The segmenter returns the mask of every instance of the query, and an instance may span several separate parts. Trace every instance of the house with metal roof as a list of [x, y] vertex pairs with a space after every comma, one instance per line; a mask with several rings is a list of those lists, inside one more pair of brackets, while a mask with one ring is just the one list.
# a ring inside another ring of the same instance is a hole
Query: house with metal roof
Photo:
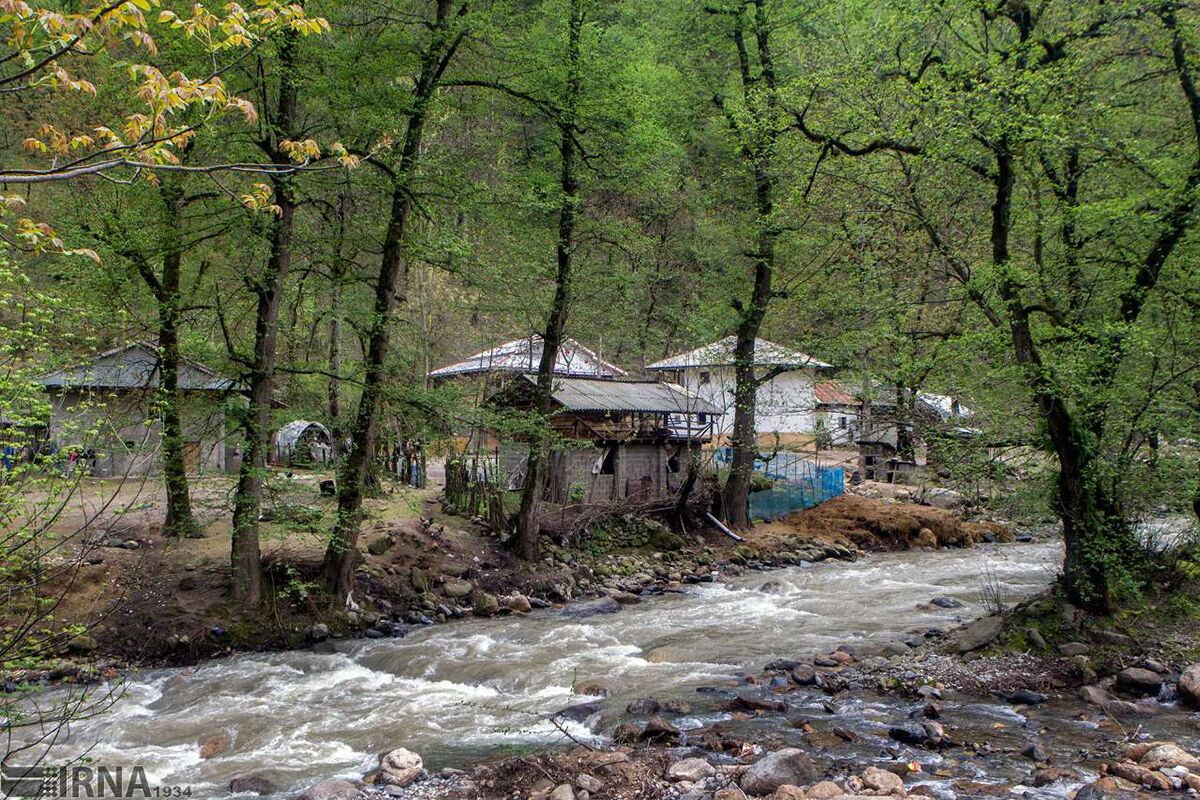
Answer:
[[[430, 378], [437, 380], [467, 376], [517, 376], [538, 371], [544, 350], [542, 337], [535, 334], [524, 338], [514, 340], [475, 354], [459, 362], [436, 369], [429, 373]], [[567, 376], [606, 378], [625, 376], [626, 371], [615, 365], [602, 359], [597, 352], [582, 345], [574, 339], [567, 338], [563, 341], [558, 350], [554, 370], [556, 374]]]
[[[587, 502], [671, 495], [680, 487], [689, 459], [711, 440], [721, 408], [671, 383], [556, 376], [553, 381], [551, 427], [566, 445], [555, 449], [551, 458], [548, 500], [562, 504], [574, 493]], [[488, 400], [492, 406], [527, 411], [532, 409], [537, 376], [526, 374]], [[506, 441], [498, 437], [494, 445], [498, 463], [516, 485], [522, 481], [528, 442]]]
[[[756, 400], [756, 430], [762, 446], [806, 446], [814, 440], [816, 403], [814, 388], [834, 367], [809, 355], [760, 338], [755, 342], [754, 363], [756, 374], [769, 378], [758, 389]], [[688, 393], [702, 398], [721, 409], [720, 425], [716, 433], [723, 437], [731, 434], [733, 423], [735, 378], [734, 363], [735, 336], [729, 337], [649, 365], [645, 368], [679, 384]]]
[[[135, 342], [102, 352], [86, 362], [45, 374], [38, 381], [50, 395], [49, 439], [51, 446], [71, 452], [71, 459], [84, 458], [93, 476], [108, 477], [151, 473], [161, 465], [161, 418], [158, 410], [161, 381], [161, 359], [155, 345]], [[241, 389], [240, 385], [206, 366], [189, 359], [181, 359], [178, 381], [183, 425], [185, 467], [192, 473], [223, 471], [236, 465], [226, 460], [226, 403]]]

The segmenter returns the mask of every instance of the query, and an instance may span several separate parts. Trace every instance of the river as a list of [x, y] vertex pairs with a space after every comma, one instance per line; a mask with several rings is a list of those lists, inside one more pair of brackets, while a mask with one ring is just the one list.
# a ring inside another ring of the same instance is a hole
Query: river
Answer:
[[[855, 563], [829, 561], [809, 566], [746, 573], [723, 583], [690, 585], [685, 593], [650, 598], [617, 612], [573, 621], [550, 609], [521, 617], [468, 620], [413, 631], [404, 639], [345, 641], [332, 653], [293, 652], [237, 655], [188, 670], [155, 670], [133, 675], [117, 705], [101, 718], [74, 725], [55, 755], [70, 756], [86, 750], [97, 763], [143, 765], [154, 784], [190, 785], [197, 797], [223, 797], [230, 778], [254, 772], [267, 777], [288, 794], [321, 778], [358, 777], [377, 764], [377, 753], [402, 745], [422, 754], [428, 767], [463, 766], [514, 747], [555, 742], [561, 735], [541, 717], [583, 700], [571, 687], [601, 680], [612, 692], [603, 719], [589, 722], [609, 733], [629, 699], [648, 695], [696, 700], [698, 687], [722, 685], [776, 657], [804, 657], [828, 652], [841, 644], [890, 641], [915, 628], [946, 625], [981, 614], [980, 590], [987, 572], [1011, 601], [1035, 592], [1051, 582], [1062, 551], [1058, 543], [983, 545], [972, 549], [871, 555]], [[223, 732], [233, 739], [229, 751], [202, 761], [199, 743]], [[939, 594], [964, 601], [964, 609], [918, 609]], [[728, 715], [714, 708], [678, 722], [696, 727]], [[573, 722], [575, 736], [594, 736], [591, 729]]]

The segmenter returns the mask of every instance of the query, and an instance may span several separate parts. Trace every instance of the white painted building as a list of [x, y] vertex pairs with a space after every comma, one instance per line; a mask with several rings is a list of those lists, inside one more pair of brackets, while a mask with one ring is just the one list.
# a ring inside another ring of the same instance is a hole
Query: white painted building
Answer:
[[[777, 442], [784, 445], [805, 445], [812, 441], [815, 423], [815, 407], [814, 385], [833, 367], [806, 354], [792, 350], [759, 338], [755, 347], [755, 370], [760, 376], [779, 369], [783, 371], [762, 385], [757, 392], [756, 429], [760, 443], [768, 447]], [[734, 361], [735, 337], [730, 336], [705, 346], [649, 365], [645, 369], [662, 374], [664, 379], [679, 384], [687, 393], [723, 409], [717, 427], [720, 436], [730, 436], [733, 427], [735, 378]]]

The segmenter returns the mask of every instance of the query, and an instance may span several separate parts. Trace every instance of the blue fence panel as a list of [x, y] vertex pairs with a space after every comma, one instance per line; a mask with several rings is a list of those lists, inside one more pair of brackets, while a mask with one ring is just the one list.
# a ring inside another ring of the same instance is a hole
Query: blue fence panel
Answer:
[[[772, 479], [772, 488], [751, 493], [749, 500], [749, 515], [751, 519], [774, 520], [803, 509], [809, 508], [844, 493], [844, 471], [839, 467], [823, 467], [800, 454], [782, 453], [770, 459], [756, 459], [754, 469]], [[720, 448], [716, 455], [716, 463], [724, 465], [732, 462], [732, 448]]]

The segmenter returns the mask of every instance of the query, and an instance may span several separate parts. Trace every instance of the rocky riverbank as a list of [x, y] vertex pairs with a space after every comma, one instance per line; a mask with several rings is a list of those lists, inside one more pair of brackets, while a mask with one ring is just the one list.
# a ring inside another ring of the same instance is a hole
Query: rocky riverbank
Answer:
[[[923, 630], [877, 645], [774, 660], [734, 684], [701, 688], [692, 702], [646, 697], [627, 704], [621, 723], [605, 731], [607, 746], [590, 741], [458, 771], [406, 773], [400, 781], [388, 772], [386, 759], [361, 782], [325, 783], [299, 796], [305, 800], [342, 797], [579, 800], [650, 797], [689, 800], [738, 800], [754, 797], [788, 800], [894, 796], [1072, 798], [1133, 797], [1145, 792], [1200, 793], [1200, 738], [1200, 665], [1164, 661], [1095, 623], [1082, 622], [1073, 640], [1014, 653], [1002, 645], [1035, 608], [1056, 600], [1052, 591], [1006, 612], [955, 628]], [[603, 698], [565, 709], [560, 718], [582, 719], [603, 709]], [[580, 688], [591, 696], [603, 696], [603, 686]], [[938, 607], [952, 600], [934, 597], [929, 603]]]
[[[422, 517], [370, 523], [362, 536], [362, 558], [352, 602], [344, 610], [330, 611], [309, 597], [309, 574], [319, 569], [319, 557], [275, 556], [271, 569], [270, 613], [248, 617], [226, 602], [227, 564], [180, 549], [148, 532], [136, 539], [138, 548], [119, 547], [84, 568], [77, 599], [68, 588], [62, 622], [88, 628], [87, 633], [64, 638], [61, 654], [38, 668], [16, 670], [2, 677], [6, 689], [61, 681], [85, 683], [112, 678], [113, 671], [131, 667], [183, 666], [240, 652], [322, 647], [337, 639], [403, 637], [412, 629], [466, 617], [517, 614], [589, 598], [591, 611], [700, 583], [721, 581], [741, 573], [836, 559], [852, 561], [868, 551], [963, 546], [1013, 537], [1007, 529], [994, 523], [966, 523], [950, 511], [930, 506], [850, 495], [774, 523], [758, 526], [740, 543], [714, 529], [694, 531], [685, 539], [653, 519], [627, 515], [568, 545], [545, 536], [541, 562], [522, 563], [482, 522], [444, 513], [437, 498], [425, 498]], [[122, 588], [123, 596], [109, 605], [91, 590], [108, 586]]]

